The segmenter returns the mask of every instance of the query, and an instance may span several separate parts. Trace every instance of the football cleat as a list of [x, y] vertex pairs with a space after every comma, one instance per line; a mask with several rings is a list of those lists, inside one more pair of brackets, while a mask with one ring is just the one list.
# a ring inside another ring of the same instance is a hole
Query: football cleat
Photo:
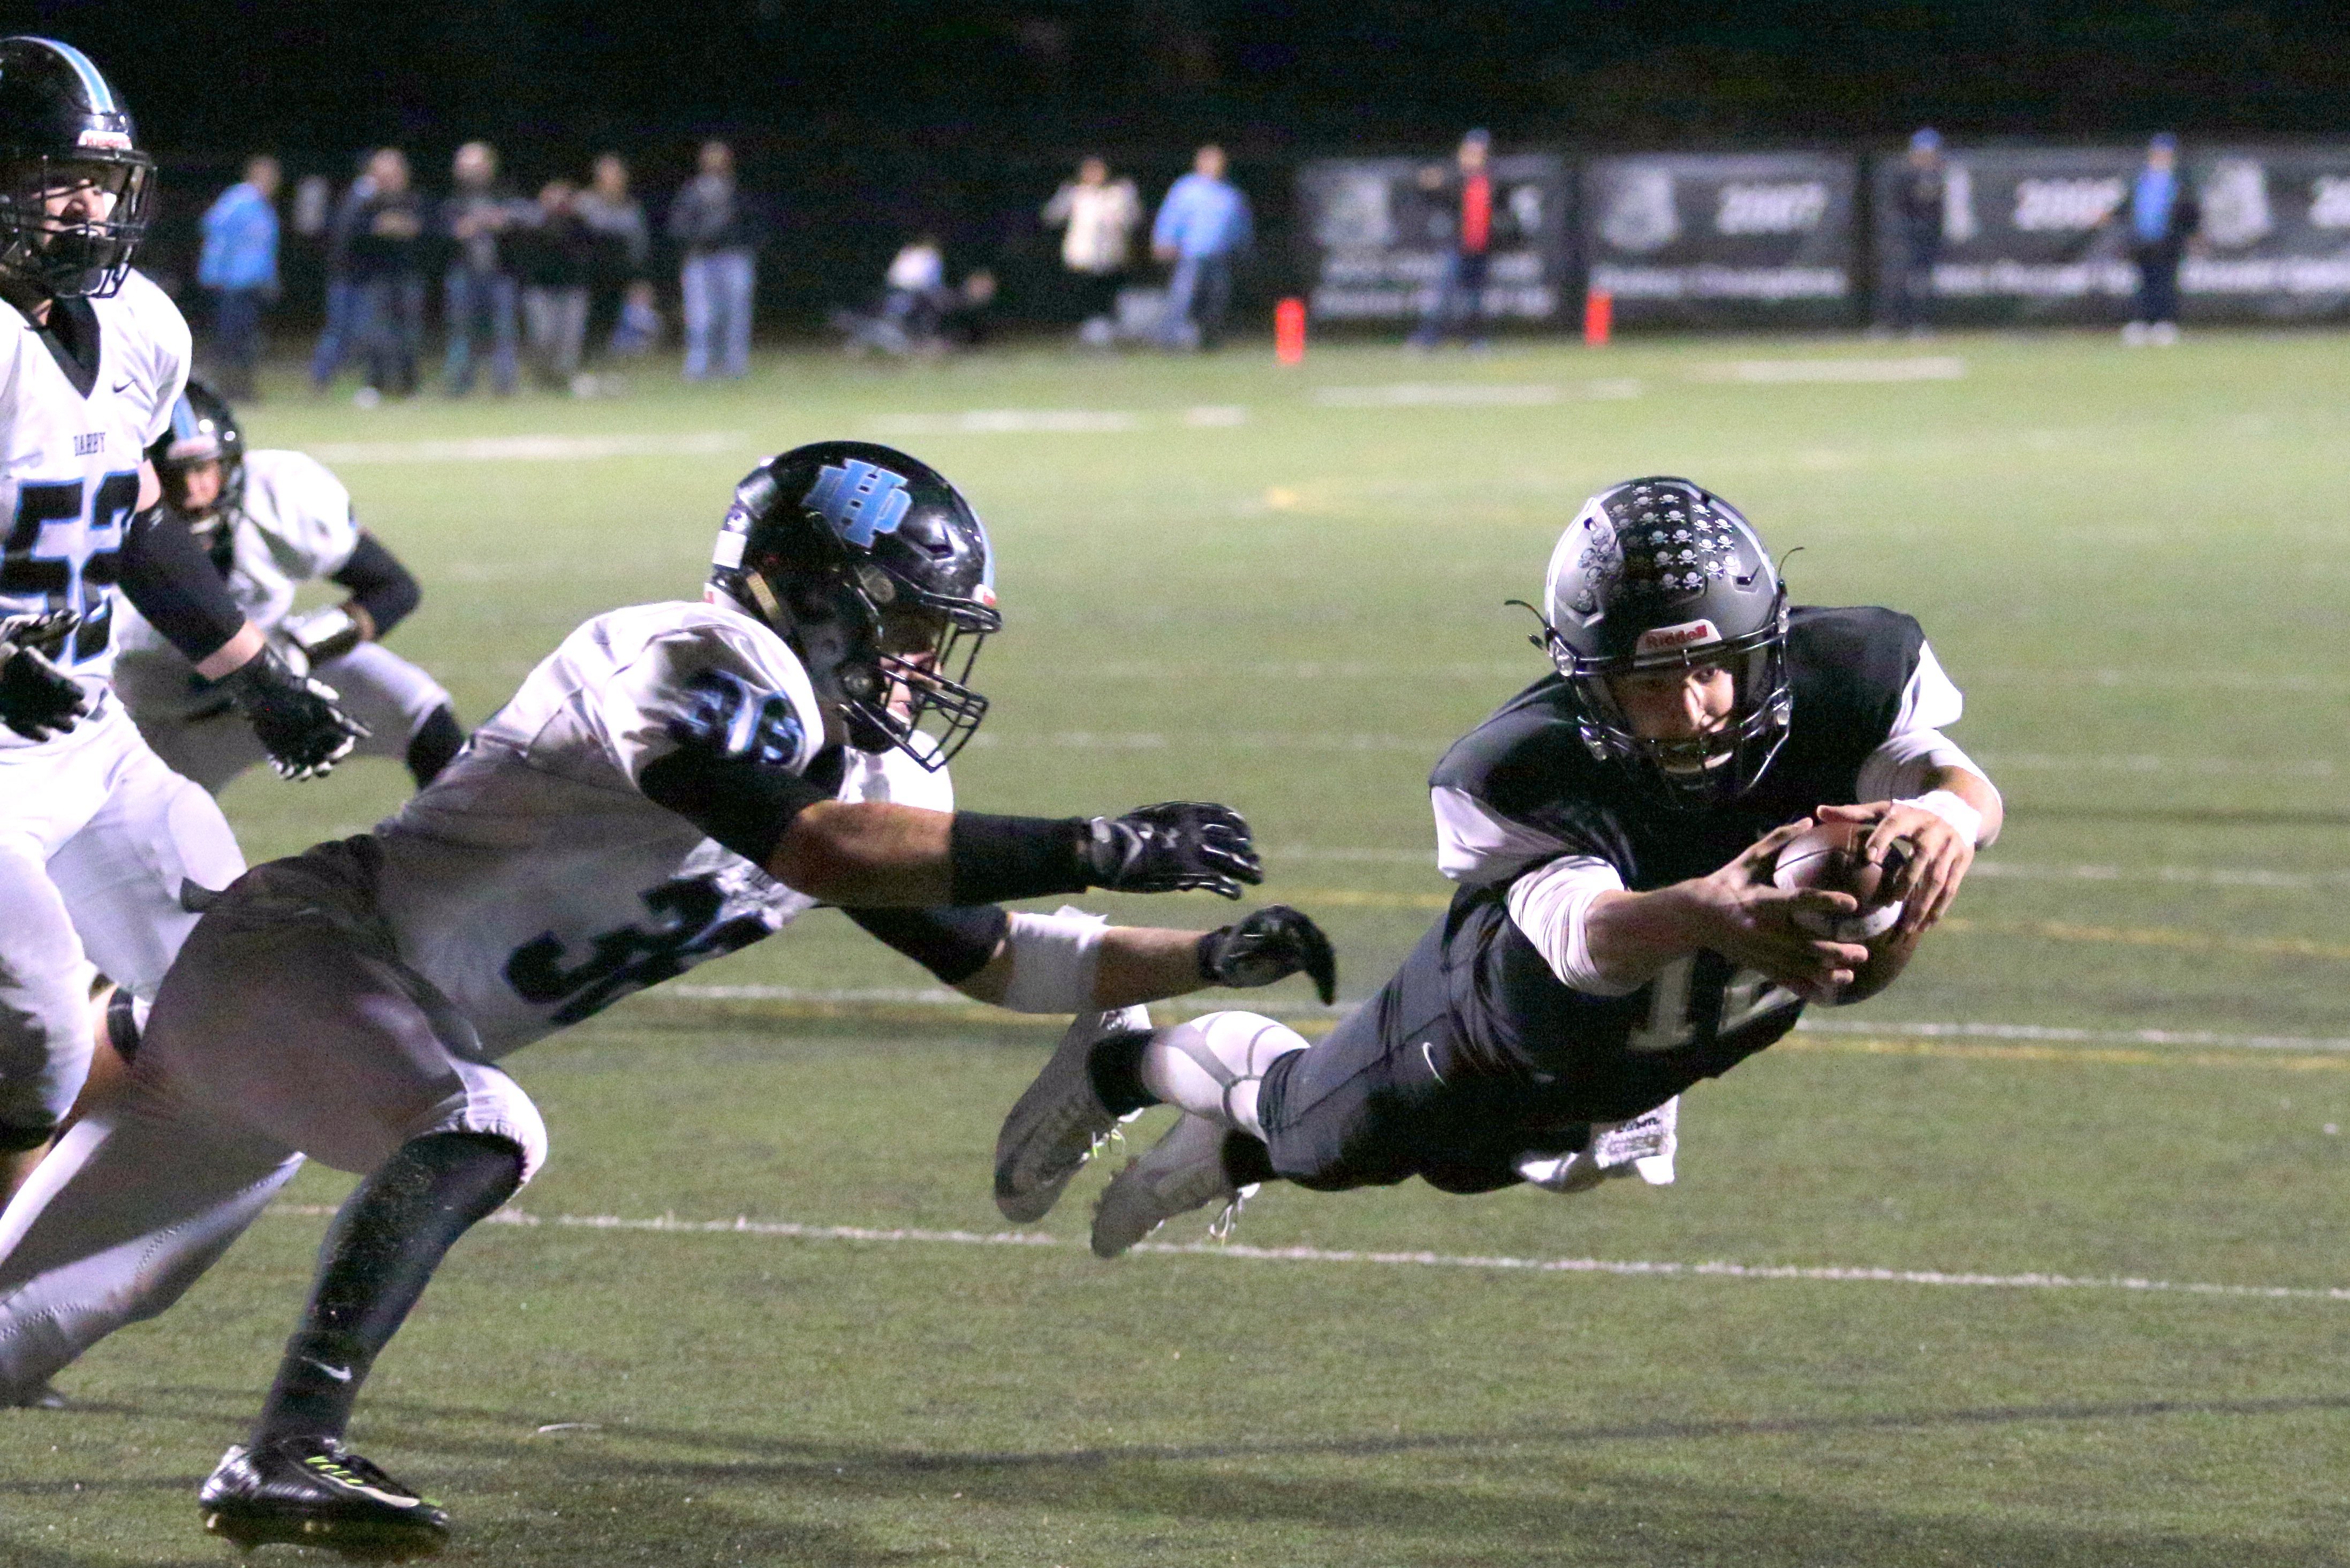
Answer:
[[1094, 1085], [1089, 1067], [1093, 1047], [1117, 1034], [1150, 1032], [1148, 1012], [1140, 1006], [1077, 1014], [1043, 1070], [1009, 1112], [998, 1135], [994, 1169], [994, 1198], [1004, 1217], [1021, 1224], [1039, 1220], [1049, 1212], [1077, 1171], [1115, 1132], [1122, 1117], [1107, 1109]]
[[70, 1408], [68, 1400], [50, 1384], [45, 1382], [20, 1392], [0, 1393], [0, 1407], [55, 1410]]
[[233, 1445], [198, 1492], [206, 1531], [249, 1551], [263, 1544], [282, 1543], [326, 1547], [354, 1560], [396, 1562], [437, 1554], [448, 1540], [448, 1514], [440, 1505], [411, 1491], [335, 1438], [297, 1435], [255, 1448]]
[[1225, 1208], [1210, 1232], [1218, 1240], [1229, 1235], [1246, 1200], [1258, 1191], [1258, 1184], [1236, 1185], [1228, 1172], [1222, 1153], [1231, 1130], [1208, 1118], [1186, 1113], [1159, 1142], [1114, 1178], [1097, 1204], [1091, 1233], [1091, 1250], [1100, 1258], [1112, 1259], [1123, 1254], [1171, 1217], [1221, 1202]]

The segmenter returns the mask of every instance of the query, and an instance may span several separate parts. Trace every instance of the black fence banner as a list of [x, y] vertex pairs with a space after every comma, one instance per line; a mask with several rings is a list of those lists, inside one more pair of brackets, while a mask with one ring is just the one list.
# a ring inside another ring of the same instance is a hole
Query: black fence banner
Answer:
[[[2026, 321], [2090, 325], [2126, 320], [2139, 282], [2127, 232], [2129, 192], [2145, 159], [2142, 147], [1958, 149], [1945, 156], [1939, 232], [1927, 228], [1928, 266], [1918, 266], [1900, 202], [1908, 167], [1897, 156], [1878, 160], [1873, 179], [1880, 306], [1888, 303], [1905, 274], [1925, 286], [1924, 317], [1951, 326]], [[2191, 147], [2181, 150], [2181, 171], [2201, 206], [2201, 225], [2180, 268], [2181, 316], [2189, 322], [2319, 319], [2350, 315], [2350, 144], [2291, 147]]]
[[1858, 315], [1856, 157], [1839, 153], [1776, 153], [1611, 156], [1588, 162], [1583, 176], [1583, 239], [1589, 288], [1611, 293], [1617, 324], [1690, 326], [1827, 326], [1851, 323]]
[[[1307, 249], [1311, 314], [1323, 320], [1415, 320], [1429, 308], [1456, 241], [1459, 218], [1451, 155], [1439, 158], [1328, 159], [1307, 161], [1297, 171], [1299, 232]], [[1568, 286], [1571, 230], [1567, 164], [1555, 154], [1522, 153], [1492, 158], [1492, 227], [1483, 309], [1489, 319], [1548, 323], [1580, 320]]]

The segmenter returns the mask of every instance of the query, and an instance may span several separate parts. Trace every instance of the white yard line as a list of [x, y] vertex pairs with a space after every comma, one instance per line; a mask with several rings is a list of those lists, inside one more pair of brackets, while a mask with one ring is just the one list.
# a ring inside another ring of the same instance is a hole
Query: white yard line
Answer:
[[614, 458], [710, 455], [751, 450], [757, 443], [748, 435], [729, 431], [670, 434], [588, 436], [549, 434], [401, 441], [328, 442], [306, 448], [309, 454], [328, 464], [359, 465], [377, 463], [580, 461]]
[[[2038, 1272], [2004, 1273], [1864, 1266], [1746, 1264], [1724, 1261], [1679, 1262], [1319, 1249], [1305, 1247], [1273, 1248], [1220, 1242], [1161, 1243], [1145, 1241], [1133, 1250], [1144, 1255], [1211, 1257], [1243, 1262], [1394, 1266], [1555, 1274], [1718, 1280], [1749, 1282], [1825, 1282], [2003, 1289], [2110, 1292], [2232, 1298], [2350, 1302], [2350, 1289], [2230, 1283], [2181, 1282], [2131, 1276], [2074, 1276]], [[509, 1226], [679, 1235], [721, 1235], [788, 1241], [1045, 1249], [1073, 1248], [1076, 1243], [1037, 1232], [858, 1227], [734, 1218], [697, 1221], [667, 1215], [641, 1219], [609, 1215], [538, 1215], [507, 1208], [484, 1222]], [[336, 1212], [327, 1205], [278, 1204], [270, 1213], [315, 1220]]]
[[[2100, 1044], [2350, 1054], [2350, 1037], [2271, 1035], [2179, 1030], [2108, 1030], [2012, 1023], [1855, 1019], [1822, 1015], [1814, 1010], [1798, 1022], [1797, 1032], [1827, 1035], [1916, 1039], [1973, 1039]], [[946, 988], [809, 988], [760, 983], [718, 984], [686, 981], [664, 984], [653, 994], [690, 1001], [772, 1002], [847, 1009], [864, 1006], [992, 1010]], [[1278, 1018], [1317, 1018], [1335, 1022], [1367, 999], [1344, 997], [1333, 1008], [1289, 998], [1218, 993], [1195, 994], [1151, 1004], [1160, 1012], [1182, 1014], [1238, 1009]], [[1044, 1026], [1059, 1024], [1058, 1017], [997, 1012], [1005, 1023], [1025, 1021]]]
[[1637, 379], [1598, 379], [1580, 383], [1407, 382], [1317, 388], [1311, 395], [1314, 405], [1327, 408], [1546, 406], [1570, 400], [1617, 400], [1639, 397], [1645, 387]]
[[1701, 367], [1691, 373], [1693, 380], [1771, 385], [1796, 383], [1882, 383], [1957, 379], [1967, 374], [1966, 360], [1954, 355], [1898, 358], [1769, 359], [1736, 360]]
[[939, 412], [914, 412], [879, 416], [865, 422], [870, 431], [886, 435], [1087, 433], [1124, 433], [1142, 429], [1143, 416], [1128, 410], [1068, 409], [999, 409]]

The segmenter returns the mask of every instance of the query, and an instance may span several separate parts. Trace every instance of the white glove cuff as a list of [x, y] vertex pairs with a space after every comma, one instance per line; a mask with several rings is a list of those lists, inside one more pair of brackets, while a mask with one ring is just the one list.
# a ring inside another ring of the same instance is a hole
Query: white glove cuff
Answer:
[[1970, 847], [1978, 843], [1982, 824], [1982, 813], [1954, 793], [1947, 790], [1936, 790], [1918, 797], [1897, 801], [1893, 804], [1915, 807], [1929, 812], [1944, 820]]
[[1066, 905], [1050, 916], [1013, 912], [1006, 939], [1014, 967], [1000, 1004], [1009, 1011], [1031, 1013], [1072, 1013], [1092, 1010], [1099, 951], [1108, 920]]

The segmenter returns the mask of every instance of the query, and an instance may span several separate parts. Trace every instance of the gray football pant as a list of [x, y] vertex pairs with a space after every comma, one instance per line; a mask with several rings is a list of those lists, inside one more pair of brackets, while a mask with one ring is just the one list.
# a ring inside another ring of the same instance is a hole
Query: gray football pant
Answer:
[[394, 952], [359, 891], [333, 875], [336, 844], [260, 868], [230, 893], [194, 932], [155, 1000], [125, 1097], [74, 1127], [0, 1218], [0, 1406], [24, 1397], [109, 1332], [163, 1312], [260, 1213], [307, 1156], [338, 1169], [365, 1174], [413, 1137], [459, 1130], [504, 1137], [522, 1149], [526, 1181], [545, 1158], [546, 1132], [536, 1107], [506, 1075], [469, 1057], [479, 1046], [472, 1027]]
[[[371, 641], [316, 667], [313, 673], [338, 692], [340, 708], [371, 732], [357, 742], [354, 754], [403, 761], [418, 730], [436, 709], [452, 704], [450, 694], [425, 670]], [[247, 719], [230, 710], [190, 721], [148, 705], [142, 704], [133, 716], [149, 744], [172, 769], [216, 794], [246, 769], [268, 760]]]
[[119, 703], [110, 698], [71, 731], [40, 745], [0, 747], [0, 1127], [36, 1129], [65, 1116], [87, 1075], [89, 1060], [88, 987], [91, 965], [141, 999], [151, 998], [197, 919], [182, 901], [186, 884], [217, 891], [236, 879], [245, 868], [230, 828], [208, 794], [165, 766], [144, 743]]

